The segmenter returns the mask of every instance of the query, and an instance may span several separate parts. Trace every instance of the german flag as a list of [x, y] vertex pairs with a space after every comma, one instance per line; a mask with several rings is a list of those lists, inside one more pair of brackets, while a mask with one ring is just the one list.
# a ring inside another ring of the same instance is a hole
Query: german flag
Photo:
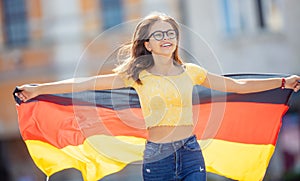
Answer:
[[[81, 171], [84, 180], [92, 181], [100, 179], [108, 175], [119, 172], [131, 163], [141, 161], [147, 135], [138, 97], [134, 89], [126, 88], [114, 90], [92, 91], [50, 95], [41, 95], [25, 103], [15, 97], [21, 135], [26, 144], [30, 154], [38, 168], [48, 176], [65, 169], [74, 168]], [[255, 181], [263, 179], [270, 160], [273, 154], [280, 129], [282, 117], [289, 108], [288, 103], [293, 90], [281, 89], [280, 88], [261, 92], [245, 94], [227, 93], [215, 91], [199, 86], [195, 86], [193, 91], [194, 131], [202, 148], [208, 172], [215, 173], [236, 180]], [[257, 74], [228, 75], [236, 79], [283, 77], [281, 75]]]

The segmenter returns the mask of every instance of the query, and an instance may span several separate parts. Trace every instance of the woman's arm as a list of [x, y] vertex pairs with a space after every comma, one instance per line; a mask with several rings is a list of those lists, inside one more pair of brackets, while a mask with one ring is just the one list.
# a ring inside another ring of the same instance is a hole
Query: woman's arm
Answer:
[[[220, 76], [215, 74], [209, 73], [207, 73], [207, 76], [205, 80], [202, 85], [208, 88], [209, 88], [220, 91], [227, 92], [233, 92], [242, 94], [243, 93], [249, 93], [263, 91], [272, 89], [277, 88], [282, 86], [282, 78], [278, 78], [258, 79], [233, 79], [228, 77]], [[300, 77], [296, 75], [294, 75], [284, 79], [285, 81], [285, 88], [292, 89], [296, 92], [300, 89]]]
[[94, 90], [115, 89], [125, 87], [125, 85], [120, 75], [116, 74], [109, 74], [105, 75], [102, 75], [84, 78], [69, 79], [67, 80], [47, 83], [37, 84], [33, 86], [34, 85], [28, 85], [28, 84], [16, 87], [20, 90], [20, 92], [15, 94], [21, 99], [21, 100], [25, 102], [30, 99], [42, 94], [55, 94], [75, 92], [83, 91], [88, 90]]

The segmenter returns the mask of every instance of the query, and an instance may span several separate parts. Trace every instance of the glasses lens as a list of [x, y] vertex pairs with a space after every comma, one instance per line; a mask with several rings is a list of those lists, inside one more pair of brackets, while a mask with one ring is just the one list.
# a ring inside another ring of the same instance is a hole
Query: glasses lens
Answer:
[[149, 36], [153, 36], [155, 40], [160, 41], [163, 39], [164, 39], [164, 34], [171, 39], [173, 39], [177, 37], [176, 31], [174, 30], [170, 30], [166, 31], [157, 31], [155, 32], [151, 35]]
[[162, 40], [164, 36], [163, 32], [162, 31], [158, 31], [154, 33], [153, 36], [156, 40]]
[[174, 30], [170, 30], [166, 32], [167, 36], [171, 39], [177, 38], [176, 37], [176, 32]]

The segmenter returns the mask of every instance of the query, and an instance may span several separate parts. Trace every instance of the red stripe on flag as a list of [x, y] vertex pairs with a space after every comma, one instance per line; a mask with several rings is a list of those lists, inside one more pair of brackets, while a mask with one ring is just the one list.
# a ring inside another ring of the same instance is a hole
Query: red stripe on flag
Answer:
[[115, 136], [119, 135], [126, 136], [133, 136], [146, 138], [147, 134], [145, 127], [144, 121], [142, 118], [141, 109], [128, 109], [117, 111], [110, 109], [100, 107], [78, 106], [66, 106], [42, 101], [34, 102], [24, 103], [18, 106], [18, 111], [20, 131], [24, 140], [39, 140], [52, 145], [58, 148], [62, 148], [69, 145], [73, 145], [74, 146], [82, 144], [87, 137], [98, 134], [111, 135]]
[[[147, 138], [147, 134], [142, 116], [141, 109], [137, 108], [127, 109], [116, 111], [111, 109], [99, 107], [77, 106], [65, 106], [46, 102], [41, 101], [37, 102], [32, 102], [20, 105], [18, 109], [19, 113], [19, 118], [20, 130], [24, 140], [39, 140], [50, 144], [60, 148], [70, 145], [77, 145], [82, 144], [85, 138], [98, 134], [117, 136], [131, 136]], [[241, 143], [258, 144], [271, 144], [275, 145], [281, 123], [281, 117], [287, 111], [288, 106], [281, 104], [271, 104], [244, 102], [232, 102], [224, 103], [219, 102], [211, 104], [194, 105], [195, 120], [199, 120], [196, 125], [195, 133], [199, 139], [207, 139], [211, 138]]]
[[218, 102], [213, 104], [213, 108], [211, 103], [194, 106], [194, 115], [196, 121], [198, 115], [199, 120], [196, 124], [195, 133], [199, 139], [207, 139], [211, 138], [235, 142], [253, 144], [271, 144], [275, 145], [279, 130], [281, 126], [281, 120], [284, 113], [288, 110], [288, 106], [283, 104], [268, 104], [264, 103], [242, 102], [228, 102], [226, 103]]

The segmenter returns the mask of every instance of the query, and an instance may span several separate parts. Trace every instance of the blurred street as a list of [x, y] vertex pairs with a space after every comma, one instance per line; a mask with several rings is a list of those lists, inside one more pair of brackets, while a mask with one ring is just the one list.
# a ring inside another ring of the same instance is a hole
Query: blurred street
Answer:
[[[180, 47], [183, 59], [189, 62], [196, 62], [211, 72], [219, 74], [240, 73], [259, 73], [300, 74], [300, 0], [158, 0], [22, 0], [0, 0], [0, 181], [37, 181], [46, 180], [46, 176], [35, 166], [21, 137], [18, 125], [16, 106], [12, 94], [16, 86], [28, 83], [38, 83], [54, 81], [83, 76], [111, 73], [116, 63], [116, 51], [119, 46], [129, 41], [136, 25], [139, 20], [151, 12], [156, 11], [163, 12], [173, 17], [179, 22], [182, 33]], [[264, 181], [289, 181], [300, 180], [300, 92], [292, 96], [289, 110], [284, 117], [276, 148], [265, 176]], [[119, 173], [105, 177], [102, 181], [114, 181], [121, 180], [125, 181], [141, 180], [141, 165], [134, 162]], [[49, 181], [82, 181], [81, 173], [73, 168], [58, 173], [50, 177]], [[216, 175], [209, 174], [208, 181], [228, 181], [230, 180]]]

